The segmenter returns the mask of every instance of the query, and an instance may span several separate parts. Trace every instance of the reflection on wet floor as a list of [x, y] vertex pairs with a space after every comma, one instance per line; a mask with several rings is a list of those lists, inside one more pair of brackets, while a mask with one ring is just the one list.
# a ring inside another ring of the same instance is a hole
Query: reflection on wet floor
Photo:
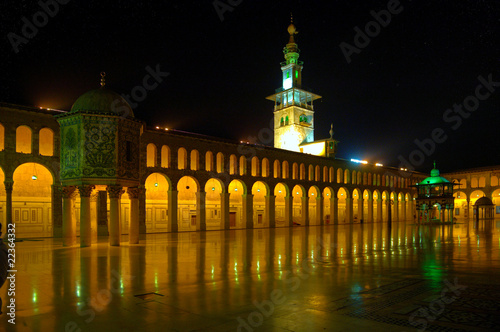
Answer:
[[[158, 234], [143, 236], [139, 245], [109, 247], [104, 237], [92, 248], [64, 248], [60, 239], [16, 242], [16, 326], [7, 323], [8, 316], [0, 315], [0, 329], [4, 326], [10, 331], [191, 331], [271, 331], [363, 330], [406, 331], [425, 328], [430, 331], [469, 329], [487, 330], [499, 324], [500, 302], [499, 244], [500, 221], [471, 222], [445, 226], [419, 226], [409, 222], [393, 222], [391, 229], [381, 223], [328, 226]], [[7, 289], [5, 284], [0, 292], [6, 313]]]

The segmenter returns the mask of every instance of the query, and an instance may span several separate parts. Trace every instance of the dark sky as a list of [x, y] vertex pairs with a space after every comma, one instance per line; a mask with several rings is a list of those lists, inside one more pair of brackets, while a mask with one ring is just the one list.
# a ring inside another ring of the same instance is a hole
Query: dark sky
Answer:
[[[399, 156], [409, 160], [412, 155], [415, 168], [428, 173], [435, 159], [442, 172], [465, 168], [500, 164], [499, 114], [500, 108], [500, 84], [490, 96], [480, 101], [477, 110], [463, 113], [467, 118], [451, 113], [449, 122], [443, 120], [446, 110], [467, 100], [473, 103], [479, 75], [500, 82], [498, 37], [500, 30], [500, 2], [495, 0], [401, 1], [402, 12], [391, 16], [391, 21], [347, 62], [339, 46], [343, 42], [353, 45], [356, 26], [364, 30], [367, 23], [374, 20], [369, 11], [387, 9], [388, 1], [269, 1], [232, 0], [232, 11], [224, 11], [222, 22], [214, 7], [213, 1], [115, 1], [73, 0], [60, 6], [44, 25], [15, 53], [8, 37], [10, 32], [21, 36], [25, 17], [30, 21], [42, 9], [36, 1], [11, 0], [0, 3], [2, 61], [0, 65], [0, 101], [68, 110], [78, 96], [99, 85], [99, 73], [106, 70], [108, 87], [120, 93], [128, 94], [137, 86], [142, 86], [147, 66], [171, 73], [134, 108], [135, 116], [151, 124], [237, 140], [246, 140], [268, 131], [274, 104], [264, 98], [281, 86], [280, 62], [284, 60], [282, 50], [288, 39], [287, 29], [291, 10], [299, 33], [297, 39], [304, 65], [302, 83], [324, 98], [315, 104], [315, 138], [327, 138], [330, 124], [334, 122], [335, 138], [340, 141], [338, 157], [364, 159], [390, 166], [399, 166]], [[443, 129], [446, 140], [435, 144], [435, 151], [419, 152], [415, 140], [430, 142], [433, 130]], [[488, 90], [481, 88], [479, 93], [486, 94]]]

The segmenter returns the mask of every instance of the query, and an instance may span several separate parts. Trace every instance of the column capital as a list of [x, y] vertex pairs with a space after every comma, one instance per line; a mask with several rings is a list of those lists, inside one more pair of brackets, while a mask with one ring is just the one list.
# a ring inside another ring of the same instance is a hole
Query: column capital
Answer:
[[10, 193], [11, 194], [13, 190], [13, 188], [14, 182], [8, 181], [4, 181], [5, 188], [6, 192]]
[[92, 190], [96, 187], [93, 185], [79, 185], [77, 187], [79, 191], [80, 197], [90, 197], [92, 192]]
[[93, 202], [97, 202], [99, 194], [97, 193], [99, 192], [93, 192], [90, 196], [90, 201]]
[[62, 197], [65, 199], [71, 199], [75, 197], [75, 193], [76, 187], [74, 186], [65, 186], [63, 187], [62, 188]]
[[138, 199], [140, 195], [142, 190], [146, 190], [145, 189], [136, 187], [128, 187], [127, 190], [127, 194], [128, 194], [130, 199]]
[[110, 198], [121, 198], [121, 197], [124, 192], [123, 187], [118, 185], [108, 185], [107, 187], [107, 191], [109, 195]]

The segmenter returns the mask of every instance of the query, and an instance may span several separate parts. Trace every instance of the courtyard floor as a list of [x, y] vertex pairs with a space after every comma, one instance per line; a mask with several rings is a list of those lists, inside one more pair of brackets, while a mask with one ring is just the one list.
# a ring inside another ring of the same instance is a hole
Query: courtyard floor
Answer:
[[[486, 331], [498, 329], [500, 322], [500, 221], [461, 221], [457, 224], [445, 226], [417, 225], [409, 222], [377, 223], [245, 230], [195, 232], [143, 235], [139, 245], [129, 245], [127, 236], [122, 237], [123, 244], [119, 247], [109, 247], [104, 236], [92, 248], [62, 247], [62, 239], [17, 239], [16, 248], [15, 296], [8, 296], [9, 282], [5, 283], [0, 292], [3, 303], [0, 319], [0, 331], [328, 331]], [[15, 325], [10, 324], [7, 305], [11, 298], [15, 299]]]

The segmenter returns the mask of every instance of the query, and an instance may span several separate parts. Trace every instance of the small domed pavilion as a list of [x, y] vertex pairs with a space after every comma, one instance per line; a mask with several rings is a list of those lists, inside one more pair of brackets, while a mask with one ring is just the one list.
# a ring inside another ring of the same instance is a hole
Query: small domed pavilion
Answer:
[[429, 222], [433, 221], [452, 222], [454, 205], [453, 188], [454, 184], [445, 178], [440, 176], [440, 173], [434, 162], [434, 169], [431, 170], [430, 176], [414, 186], [417, 188], [418, 194], [416, 201], [417, 217], [419, 222], [424, 221]]

